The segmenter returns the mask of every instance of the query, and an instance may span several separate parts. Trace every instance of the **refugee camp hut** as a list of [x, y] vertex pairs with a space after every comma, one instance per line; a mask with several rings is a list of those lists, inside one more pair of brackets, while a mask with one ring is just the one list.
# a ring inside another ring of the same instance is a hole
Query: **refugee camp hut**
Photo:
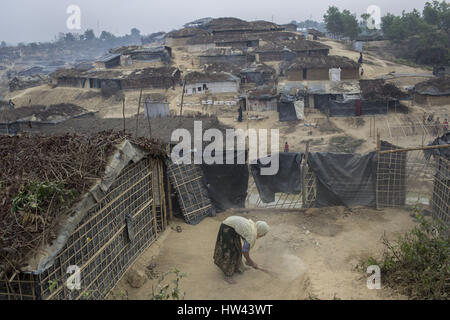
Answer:
[[299, 39], [301, 40], [297, 40], [287, 41], [283, 42], [284, 45], [291, 50], [296, 53], [297, 56], [327, 56], [331, 47], [316, 41], [314, 41]]
[[[286, 82], [281, 85], [279, 89], [280, 92], [287, 92], [298, 97], [303, 97], [304, 103], [304, 107], [309, 108], [315, 108], [320, 110], [326, 114], [331, 116], [344, 115], [350, 116], [355, 114], [355, 108], [353, 100], [360, 99], [360, 91], [359, 82], [354, 80], [342, 81], [319, 81], [304, 81]], [[353, 105], [341, 105], [345, 101], [349, 101], [352, 100]]]
[[165, 45], [173, 47], [185, 46], [187, 43], [188, 39], [193, 37], [196, 36], [204, 34], [209, 34], [207, 33], [209, 32], [199, 28], [183, 28], [183, 29], [172, 31], [166, 34], [166, 36]]
[[296, 53], [291, 50], [285, 46], [277, 44], [269, 43], [265, 45], [258, 48], [255, 52], [258, 55], [259, 61], [263, 62], [272, 61], [289, 61], [295, 59]]
[[23, 132], [39, 132], [44, 129], [52, 127], [57, 124], [73, 118], [78, 118], [92, 115], [92, 113], [79, 106], [71, 104], [54, 104], [49, 106], [41, 105], [35, 105], [5, 110], [0, 109], [0, 134], [14, 135]]
[[263, 86], [259, 86], [250, 90], [249, 90], [247, 94], [242, 94], [240, 97], [243, 103], [244, 108], [242, 109], [246, 110], [246, 101], [248, 98], [248, 111], [275, 111], [277, 110], [279, 94], [277, 94], [276, 87], [267, 85]]
[[288, 23], [290, 24], [284, 24], [280, 26], [286, 31], [290, 31], [295, 32], [297, 31], [297, 25], [293, 23]]
[[[359, 79], [359, 64], [355, 61], [343, 56], [301, 56], [287, 64], [283, 73], [289, 81], [318, 80], [337, 80], [335, 81], [346, 80]], [[335, 68], [337, 72], [333, 74]]]
[[135, 46], [124, 46], [126, 47], [121, 47], [114, 50], [112, 52], [131, 57], [132, 60], [150, 62], [158, 62], [169, 63], [171, 59], [172, 55], [172, 49], [167, 46], [153, 46], [149, 47]]
[[240, 71], [241, 83], [254, 83], [257, 85], [262, 85], [266, 83], [273, 82], [275, 75], [275, 70], [267, 65], [262, 63], [258, 63], [254, 62], [247, 68], [245, 68]]
[[[39, 136], [1, 137], [2, 167], [0, 175], [7, 187], [0, 190], [4, 204], [0, 209], [2, 216], [0, 232], [2, 240], [1, 247], [3, 253], [0, 259], [0, 299], [9, 300], [56, 300], [105, 299], [120, 279], [142, 252], [158, 238], [167, 226], [166, 195], [163, 180], [165, 149], [157, 143], [143, 138], [134, 139], [121, 133], [102, 132], [94, 135], [67, 135], [45, 137]], [[25, 200], [18, 208], [12, 201], [19, 193], [32, 195], [36, 188], [46, 188], [48, 195], [39, 200], [38, 214], [46, 218], [36, 220], [32, 218], [36, 213]], [[71, 272], [75, 279], [73, 287], [67, 285]], [[16, 161], [20, 165], [10, 165]]]
[[243, 50], [220, 48], [216, 48], [214, 49], [210, 49], [199, 55], [199, 64], [202, 66], [206, 64], [214, 64], [229, 63], [239, 65], [246, 65], [255, 61], [255, 56], [252, 54], [241, 51]]
[[213, 49], [216, 47], [214, 36], [210, 34], [201, 34], [195, 36], [191, 38], [186, 41], [186, 47], [189, 52], [203, 52], [208, 50]]
[[162, 88], [167, 89], [175, 86], [180, 80], [180, 70], [175, 67], [164, 66], [157, 68], [146, 68], [135, 70], [96, 70], [80, 71], [73, 69], [62, 69], [58, 70], [52, 74], [53, 80], [57, 86], [100, 89], [105, 88], [118, 90], [127, 89], [154, 88]]
[[362, 103], [361, 105], [363, 114], [382, 114], [386, 113], [390, 110], [394, 111], [407, 112], [407, 107], [401, 104], [401, 100], [410, 100], [410, 95], [402, 90], [394, 84], [387, 82], [383, 79], [377, 79], [365, 80], [359, 80], [360, 86]]
[[95, 89], [108, 88], [121, 89], [121, 83], [120, 79], [122, 75], [122, 72], [118, 70], [97, 70], [93, 69], [82, 71], [84, 70], [70, 69], [60, 69], [51, 74], [52, 81], [56, 86], [61, 87], [90, 88]]
[[180, 83], [180, 79], [181, 75], [180, 71], [177, 67], [163, 66], [165, 67], [153, 68], [149, 68], [139, 69], [134, 71], [130, 74], [125, 74], [121, 82], [123, 89], [136, 89], [145, 88], [164, 89], [175, 88], [176, 85]]
[[319, 37], [325, 37], [325, 34], [316, 29], [310, 28], [306, 30], [306, 32], [308, 36], [308, 40], [318, 40]]
[[209, 73], [195, 72], [187, 73], [184, 79], [185, 83], [185, 94], [189, 95], [211, 93], [211, 94], [226, 93], [238, 93], [240, 86], [240, 79], [232, 74], [223, 72]]
[[281, 93], [277, 108], [279, 115], [279, 121], [293, 121], [300, 120], [304, 119], [304, 101], [302, 97], [291, 95], [284, 92]]
[[146, 36], [142, 36], [141, 39], [141, 44], [144, 45], [150, 45], [148, 44], [157, 45], [164, 45], [166, 34], [165, 32], [157, 32]]
[[250, 33], [244, 33], [240, 34], [227, 35], [219, 34], [214, 36], [214, 42], [216, 47], [227, 47], [239, 49], [243, 49], [254, 48], [259, 46], [259, 38], [257, 35]]
[[172, 55], [172, 51], [170, 47], [166, 46], [156, 46], [154, 47], [140, 48], [132, 51], [128, 54], [131, 56], [132, 60], [150, 62], [157, 62], [170, 63]]
[[214, 35], [222, 34], [223, 35], [229, 35], [243, 33], [257, 33], [261, 32], [282, 31], [283, 29], [282, 27], [274, 23], [260, 20], [248, 22], [237, 18], [223, 17], [221, 18], [213, 19], [207, 23], [201, 26], [201, 28], [209, 31]]
[[282, 41], [304, 39], [303, 35], [298, 33], [291, 32], [285, 31], [275, 31], [273, 32], [258, 33], [257, 35], [260, 40], [267, 42], [278, 43], [282, 43]]
[[166, 95], [155, 93], [145, 95], [144, 100], [144, 115], [151, 118], [166, 117], [170, 115], [170, 110], [168, 101]]
[[109, 68], [113, 68], [119, 66], [120, 66], [120, 54], [108, 53], [97, 60], [96, 63], [95, 62], [97, 68], [101, 68], [104, 69]]
[[447, 76], [432, 78], [426, 81], [421, 82], [416, 84], [413, 90], [413, 98], [415, 103], [422, 104], [430, 106], [450, 105], [450, 76]]

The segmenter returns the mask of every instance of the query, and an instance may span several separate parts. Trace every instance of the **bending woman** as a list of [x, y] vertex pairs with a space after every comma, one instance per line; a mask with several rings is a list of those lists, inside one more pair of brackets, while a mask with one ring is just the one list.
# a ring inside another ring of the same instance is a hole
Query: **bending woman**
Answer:
[[[269, 227], [267, 223], [263, 221], [257, 221], [256, 223], [249, 219], [238, 216], [230, 216], [222, 222], [217, 238], [214, 254], [214, 263], [224, 272], [226, 281], [230, 283], [235, 283], [232, 277], [235, 272], [244, 273], [244, 267], [242, 261], [242, 254], [246, 259], [246, 264], [256, 269], [258, 268], [258, 265], [250, 258], [249, 251], [255, 245], [256, 239], [266, 235], [269, 230]], [[241, 243], [241, 237], [244, 241], [244, 244]]]

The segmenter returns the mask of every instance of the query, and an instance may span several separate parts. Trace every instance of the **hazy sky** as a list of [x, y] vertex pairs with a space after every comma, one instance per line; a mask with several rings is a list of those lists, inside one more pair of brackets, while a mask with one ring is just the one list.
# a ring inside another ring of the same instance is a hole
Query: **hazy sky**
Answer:
[[181, 27], [184, 23], [207, 16], [214, 17], [232, 16], [248, 20], [262, 19], [279, 23], [287, 23], [293, 20], [301, 21], [310, 18], [321, 21], [324, 13], [331, 4], [343, 9], [348, 9], [358, 15], [365, 12], [369, 5], [376, 5], [380, 7], [382, 16], [388, 12], [400, 14], [402, 10], [410, 11], [414, 8], [422, 10], [426, 0], [343, 0], [339, 1], [325, 0], [209, 0], [68, 0], [0, 0], [0, 41], [11, 43], [53, 40], [58, 32], [71, 32], [66, 26], [66, 21], [70, 15], [66, 13], [67, 7], [72, 4], [78, 5], [81, 10], [81, 31], [92, 28], [98, 36], [99, 30], [105, 30], [121, 35], [129, 32], [132, 27], [136, 27], [144, 34], [160, 31], [168, 31]]

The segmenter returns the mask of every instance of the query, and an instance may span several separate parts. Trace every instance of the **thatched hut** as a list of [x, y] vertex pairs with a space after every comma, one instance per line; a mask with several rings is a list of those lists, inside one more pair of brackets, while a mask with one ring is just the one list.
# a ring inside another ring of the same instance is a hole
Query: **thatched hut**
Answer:
[[[118, 133], [104, 132], [93, 135], [83, 135], [0, 137], [0, 176], [3, 186], [0, 191], [3, 203], [0, 209], [0, 246], [0, 299], [101, 299], [106, 297], [130, 266], [149, 245], [153, 243], [167, 226], [166, 199], [163, 180], [165, 150], [159, 143], [142, 138], [134, 138]], [[74, 283], [68, 278], [74, 272]]]

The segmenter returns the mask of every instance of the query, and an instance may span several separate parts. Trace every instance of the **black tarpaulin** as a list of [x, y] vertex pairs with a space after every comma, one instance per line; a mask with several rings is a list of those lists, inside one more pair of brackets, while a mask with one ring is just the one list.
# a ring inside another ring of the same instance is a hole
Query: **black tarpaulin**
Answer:
[[268, 157], [260, 159], [259, 158], [257, 163], [251, 165], [251, 172], [259, 193], [259, 195], [263, 203], [269, 203], [275, 201], [275, 193], [299, 194], [301, 191], [301, 171], [300, 167], [302, 159], [302, 153], [285, 152], [283, 153], [275, 154], [271, 157], [279, 156], [279, 171], [274, 175], [261, 175], [261, 168], [270, 166], [270, 164], [266, 165]]
[[245, 207], [245, 200], [247, 195], [248, 181], [249, 174], [247, 164], [237, 164], [240, 157], [245, 151], [234, 151], [234, 155], [233, 164], [226, 164], [226, 153], [222, 154], [223, 164], [210, 164], [210, 165], [203, 163], [201, 167], [204, 174], [204, 182], [207, 188], [209, 196], [217, 212], [221, 212], [231, 208], [241, 208]]
[[294, 105], [295, 99], [292, 97], [288, 95], [282, 95], [278, 103], [279, 121], [291, 121], [298, 120]]
[[[440, 156], [441, 156], [447, 159], [450, 159], [450, 148], [445, 148], [436, 149], [428, 150], [424, 150], [424, 155], [427, 160], [429, 159], [431, 155]], [[428, 146], [441, 145], [446, 145], [450, 144], [450, 132], [446, 133], [440, 137], [436, 138], [433, 142], [429, 143]]]
[[364, 155], [336, 153], [320, 152], [315, 154], [310, 153], [308, 157], [308, 164], [315, 174], [317, 179], [317, 188], [316, 207], [336, 206], [343, 205], [348, 207], [361, 205], [364, 206], [376, 206], [375, 190], [376, 186], [376, 152], [372, 152]]
[[[332, 117], [350, 117], [358, 115], [356, 104], [358, 100], [357, 99], [353, 100], [339, 101], [329, 99], [326, 97], [321, 97], [317, 99], [317, 103], [316, 108], [327, 114]], [[387, 110], [386, 104], [385, 102], [381, 102], [364, 100], [360, 100], [361, 106], [361, 115], [363, 116], [367, 115], [386, 114]]]

